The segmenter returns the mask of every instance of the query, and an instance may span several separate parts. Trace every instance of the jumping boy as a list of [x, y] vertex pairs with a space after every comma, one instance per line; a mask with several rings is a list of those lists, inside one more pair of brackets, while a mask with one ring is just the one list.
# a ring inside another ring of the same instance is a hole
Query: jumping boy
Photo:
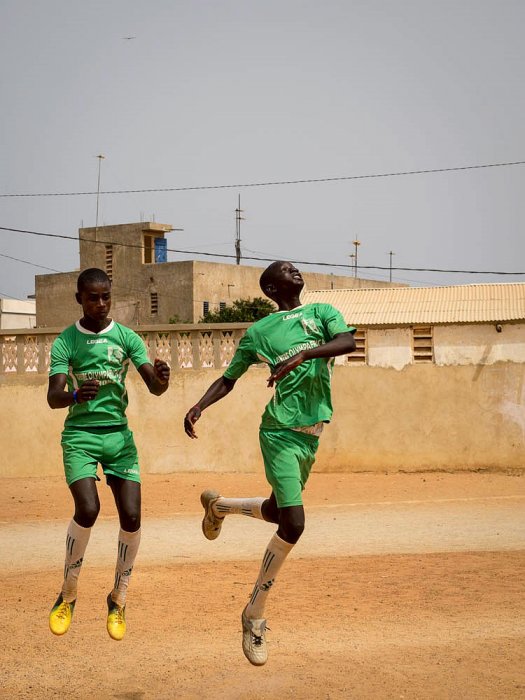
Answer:
[[158, 359], [151, 365], [143, 341], [136, 333], [108, 318], [111, 305], [111, 282], [106, 273], [98, 268], [89, 268], [78, 276], [76, 300], [82, 307], [84, 317], [58, 335], [52, 346], [47, 399], [51, 408], [69, 408], [61, 440], [66, 480], [74, 500], [74, 514], [67, 531], [64, 576], [61, 592], [50, 613], [49, 621], [50, 631], [59, 636], [68, 631], [76, 602], [78, 578], [92, 528], [98, 516], [100, 505], [96, 484], [98, 463], [100, 463], [114, 497], [120, 523], [114, 586], [107, 598], [107, 631], [114, 640], [121, 640], [126, 632], [125, 612], [126, 594], [140, 540], [141, 512], [141, 490], [138, 458], [132, 432], [128, 428], [125, 412], [128, 401], [124, 382], [131, 359], [151, 393], [160, 396], [168, 389], [170, 370], [166, 363]]
[[289, 262], [275, 261], [262, 273], [260, 280], [261, 290], [278, 305], [278, 310], [250, 326], [241, 340], [230, 365], [222, 377], [213, 382], [204, 395], [187, 413], [184, 422], [185, 431], [190, 438], [197, 438], [193, 426], [206, 408], [228, 394], [250, 365], [266, 361], [271, 371], [267, 385], [276, 389], [263, 414], [259, 435], [266, 476], [272, 490], [270, 498], [225, 498], [215, 491], [204, 491], [200, 498], [205, 511], [202, 527], [205, 538], [212, 540], [218, 537], [226, 514], [240, 514], [278, 524], [278, 528], [268, 544], [251, 597], [241, 616], [244, 654], [253, 665], [261, 665], [267, 662], [265, 605], [268, 594], [283, 563], [304, 530], [305, 516], [302, 501], [302, 493], [314, 461], [323, 424], [330, 421], [332, 414], [330, 379], [334, 356], [352, 353], [355, 348], [354, 329], [350, 329], [339, 312], [331, 305], [318, 303], [302, 306], [299, 297], [304, 285], [301, 273]]

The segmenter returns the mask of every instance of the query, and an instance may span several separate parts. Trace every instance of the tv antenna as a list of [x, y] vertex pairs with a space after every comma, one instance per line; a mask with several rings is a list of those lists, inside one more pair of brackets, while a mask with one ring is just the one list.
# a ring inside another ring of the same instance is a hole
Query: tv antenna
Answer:
[[240, 215], [245, 211], [241, 209], [240, 193], [238, 196], [238, 205], [235, 211], [236, 213], [236, 233], [235, 246], [236, 264], [240, 266], [241, 256], [241, 239], [240, 235], [241, 229], [241, 221], [245, 219]]
[[99, 207], [100, 184], [101, 174], [101, 163], [105, 156], [100, 154], [95, 157], [98, 158], [98, 175], [97, 186], [96, 209], [95, 232], [95, 241], [98, 229]]
[[389, 281], [392, 282], [392, 259], [395, 254], [394, 252], [390, 250], [389, 253], [389, 261], [390, 259], [389, 266]]
[[351, 243], [353, 243], [355, 252], [349, 256], [351, 257], [349, 258], [353, 259], [354, 263], [354, 277], [357, 278], [358, 264], [358, 248], [361, 244], [361, 243], [357, 238]]

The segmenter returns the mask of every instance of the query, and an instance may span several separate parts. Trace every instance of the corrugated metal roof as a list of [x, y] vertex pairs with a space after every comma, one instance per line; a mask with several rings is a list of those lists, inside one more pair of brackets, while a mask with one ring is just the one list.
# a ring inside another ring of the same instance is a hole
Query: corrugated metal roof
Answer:
[[474, 323], [513, 321], [525, 320], [525, 283], [509, 283], [507, 284], [480, 284], [437, 287], [407, 287], [363, 289], [347, 289], [308, 291], [304, 293], [301, 300], [303, 304], [318, 302], [329, 303], [340, 310], [348, 323], [358, 326], [392, 326], [422, 324]]

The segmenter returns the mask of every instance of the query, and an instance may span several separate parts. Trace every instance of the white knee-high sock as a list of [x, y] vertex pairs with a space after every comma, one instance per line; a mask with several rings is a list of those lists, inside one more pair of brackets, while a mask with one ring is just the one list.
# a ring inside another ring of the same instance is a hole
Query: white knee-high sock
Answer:
[[266, 499], [264, 497], [244, 498], [229, 498], [219, 497], [212, 508], [215, 515], [219, 517], [223, 517], [228, 514], [239, 514], [259, 519], [263, 519], [261, 508], [263, 503]]
[[63, 600], [67, 602], [73, 602], [77, 596], [77, 592], [78, 580], [84, 556], [89, 540], [91, 532], [91, 528], [85, 528], [79, 525], [72, 519], [68, 527], [66, 539], [66, 551], [64, 569], [64, 579], [61, 592]]
[[130, 533], [120, 529], [118, 540], [118, 550], [117, 561], [115, 571], [115, 580], [113, 590], [111, 594], [112, 600], [121, 606], [125, 606], [128, 585], [141, 539], [141, 530]]
[[245, 609], [245, 616], [249, 619], [259, 619], [263, 618], [265, 604], [268, 594], [274, 583], [275, 578], [286, 558], [292, 549], [294, 545], [283, 540], [276, 534], [274, 534], [268, 545], [264, 555], [258, 578], [256, 582], [249, 602]]

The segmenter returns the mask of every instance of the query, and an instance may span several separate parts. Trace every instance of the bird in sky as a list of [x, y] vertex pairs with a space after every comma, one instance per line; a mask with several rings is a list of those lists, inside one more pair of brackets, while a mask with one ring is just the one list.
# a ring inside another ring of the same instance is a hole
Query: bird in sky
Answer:
[[125, 36], [121, 38], [124, 40], [132, 40], [136, 38], [136, 36]]

